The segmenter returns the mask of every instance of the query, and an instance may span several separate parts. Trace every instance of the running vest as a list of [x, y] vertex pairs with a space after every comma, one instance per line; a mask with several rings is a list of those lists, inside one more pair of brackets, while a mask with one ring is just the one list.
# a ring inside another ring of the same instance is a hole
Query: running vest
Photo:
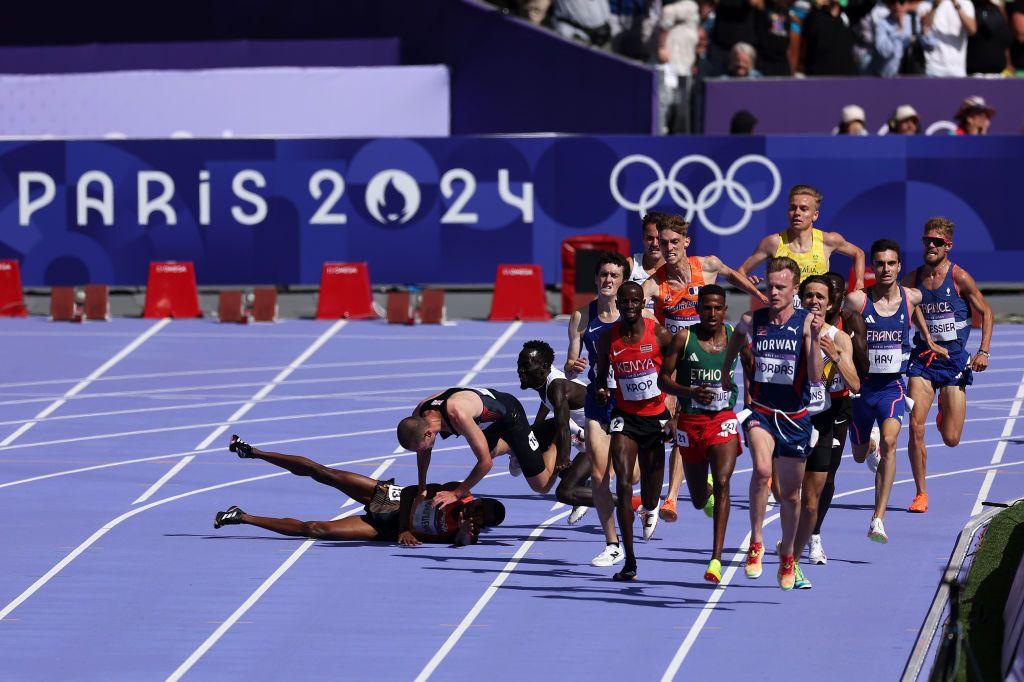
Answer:
[[[447, 409], [447, 402], [450, 397], [458, 392], [469, 391], [476, 393], [480, 398], [483, 404], [483, 411], [474, 420], [477, 424], [495, 422], [506, 416], [506, 406], [495, 397], [496, 390], [484, 388], [480, 389], [468, 387], [453, 387], [444, 391], [424, 404], [419, 410], [419, 416], [423, 416], [428, 411], [435, 410], [441, 413], [443, 420], [443, 425], [451, 426]], [[438, 433], [442, 439], [446, 439], [453, 435], [462, 435], [443, 430]]]
[[[821, 380], [811, 383], [811, 401], [808, 410], [812, 415], [830, 409], [833, 397], [841, 397], [845, 388], [845, 383], [838, 369], [838, 364], [833, 362], [822, 349], [820, 353], [823, 361], [823, 370]], [[834, 341], [839, 331], [837, 326], [830, 325], [827, 329], [820, 334], [819, 338], [826, 336]]]
[[705, 284], [699, 258], [691, 255], [688, 259], [691, 280], [687, 289], [673, 290], [668, 283], [666, 265], [659, 268], [651, 277], [658, 283], [658, 290], [654, 300], [654, 312], [657, 320], [673, 334], [680, 330], [698, 322], [697, 301], [700, 288]]
[[[929, 332], [933, 340], [951, 351], [951, 356], [961, 352], [967, 343], [971, 328], [971, 309], [969, 303], [961, 297], [953, 277], [955, 265], [951, 263], [945, 276], [938, 289], [928, 289], [921, 286], [920, 267], [915, 272], [915, 287], [921, 291], [922, 300], [919, 306], [926, 320]], [[924, 339], [917, 333], [914, 341], [917, 346], [926, 346]]]
[[788, 230], [784, 230], [779, 233], [780, 242], [774, 257], [789, 257], [799, 265], [801, 273], [801, 281], [811, 275], [825, 275], [829, 269], [829, 260], [825, 252], [823, 231], [812, 227], [812, 245], [809, 252], [794, 252], [791, 248], [791, 241]]
[[[691, 327], [680, 356], [680, 362], [677, 366], [677, 376], [681, 383], [694, 387], [703, 386], [715, 389], [715, 397], [710, 404], [703, 404], [692, 398], [688, 400], [679, 400], [681, 410], [688, 414], [698, 414], [715, 413], [725, 410], [732, 410], [735, 406], [738, 392], [734, 382], [732, 391], [727, 392], [723, 390], [721, 381], [725, 349], [717, 353], [710, 353], [704, 350]], [[726, 347], [734, 331], [732, 325], [725, 324], [726, 336]], [[737, 358], [734, 359], [729, 376], [734, 377]]]
[[652, 276], [647, 273], [643, 266], [643, 262], [644, 252], [632, 254], [632, 259], [633, 265], [627, 281], [632, 281], [642, 285], [648, 279]]
[[906, 373], [910, 354], [910, 336], [911, 314], [905, 289], [900, 284], [899, 291], [902, 298], [902, 303], [895, 313], [887, 317], [879, 315], [871, 299], [870, 289], [864, 289], [866, 301], [861, 313], [864, 318], [866, 327], [866, 340], [870, 364], [869, 375], [893, 375]]
[[791, 317], [783, 325], [773, 325], [770, 321], [770, 308], [753, 311], [750, 333], [754, 358], [754, 373], [750, 383], [751, 396], [755, 405], [792, 414], [804, 411], [810, 402], [810, 384], [808, 380], [805, 353], [803, 346], [803, 330], [808, 310], [796, 309]]
[[[461, 508], [461, 505], [450, 505], [443, 510], [433, 506], [433, 500], [421, 499], [416, 500], [411, 513], [410, 522], [410, 529], [414, 532], [428, 535], [445, 536], [458, 530], [458, 520], [456, 516], [457, 509]], [[472, 500], [472, 495], [460, 500], [464, 503]]]
[[[558, 379], [566, 379], [565, 374], [552, 366], [546, 378], [542, 394], [542, 402], [548, 409], [553, 417], [555, 410], [548, 397], [548, 390], [552, 382]], [[577, 409], [570, 410], [570, 420], [582, 428], [585, 428], [585, 419], [583, 406]], [[571, 382], [586, 386], [586, 383], [578, 379], [573, 379]]]
[[[598, 316], [597, 301], [589, 303], [589, 319], [586, 331], [582, 335], [582, 340], [588, 355], [588, 363], [589, 367], [587, 376], [589, 384], [594, 384], [597, 377], [598, 357], [598, 342], [607, 330], [613, 327], [618, 321], [618, 316], [613, 322], [602, 322]], [[614, 386], [614, 373], [609, 371], [608, 382], [608, 387]]]
[[611, 332], [611, 341], [609, 353], [609, 362], [616, 376], [615, 401], [616, 410], [638, 416], [654, 416], [662, 414], [665, 410], [665, 397], [658, 385], [658, 376], [662, 363], [662, 354], [654, 331], [656, 321], [644, 317], [644, 334], [638, 343], [628, 346], [622, 338], [621, 325], [616, 325]]

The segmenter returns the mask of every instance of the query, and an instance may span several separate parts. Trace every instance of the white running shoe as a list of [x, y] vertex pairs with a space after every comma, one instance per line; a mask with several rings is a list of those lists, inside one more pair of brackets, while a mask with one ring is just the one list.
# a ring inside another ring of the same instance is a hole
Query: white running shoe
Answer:
[[876, 517], [872, 518], [867, 536], [872, 541], [884, 544], [888, 542], [888, 537], [885, 531], [883, 523], [881, 519]]
[[517, 459], [514, 454], [509, 454], [509, 473], [514, 477], [519, 477], [522, 473], [521, 468]]
[[608, 544], [602, 552], [591, 560], [591, 565], [598, 567], [609, 567], [624, 561], [625, 555], [619, 544]]
[[811, 536], [808, 546], [808, 557], [810, 562], [814, 564], [821, 565], [827, 564], [827, 556], [824, 550], [820, 535], [815, 534]]
[[652, 538], [659, 521], [659, 515], [657, 510], [658, 504], [654, 511], [647, 510], [642, 504], [637, 510], [643, 527], [643, 540], [648, 541]]
[[585, 516], [589, 509], [587, 506], [579, 505], [581, 506], [574, 506], [567, 520], [568, 525], [574, 525], [580, 521]]

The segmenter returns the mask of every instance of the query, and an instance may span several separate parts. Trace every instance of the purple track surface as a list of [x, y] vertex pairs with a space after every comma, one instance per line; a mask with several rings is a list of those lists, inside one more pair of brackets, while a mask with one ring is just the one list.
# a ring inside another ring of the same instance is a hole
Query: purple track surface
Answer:
[[[570, 529], [551, 498], [534, 495], [522, 480], [508, 476], [503, 458], [476, 491], [501, 498], [509, 509], [506, 523], [469, 548], [302, 541], [242, 525], [212, 530], [213, 513], [235, 503], [251, 513], [319, 520], [361, 511], [336, 491], [257, 461], [241, 461], [224, 449], [232, 431], [268, 449], [294, 453], [369, 475], [387, 462], [382, 477], [415, 483], [415, 457], [395, 450], [394, 425], [420, 397], [463, 380], [519, 394], [531, 415], [538, 401], [520, 392], [513, 362], [524, 340], [547, 339], [564, 360], [565, 325], [462, 322], [441, 328], [292, 321], [261, 327], [123, 319], [77, 326], [32, 319], [0, 321], [0, 676], [12, 680], [93, 679], [364, 679], [560, 679], [693, 679], [821, 679], [895, 679], [900, 675], [956, 536], [976, 505], [988, 471], [995, 471], [986, 499], [1019, 497], [1024, 450], [1016, 419], [1024, 392], [1024, 328], [997, 328], [991, 369], [975, 378], [963, 441], [955, 450], [943, 447], [934, 429], [928, 437], [931, 511], [922, 516], [904, 512], [914, 493], [903, 448], [884, 547], [866, 540], [874, 476], [847, 456], [838, 474], [836, 500], [822, 532], [830, 563], [805, 569], [815, 588], [786, 594], [775, 586], [776, 557], [769, 551], [764, 577], [752, 582], [734, 570], [717, 590], [701, 580], [710, 553], [711, 521], [681, 498], [679, 523], [660, 525], [653, 542], [638, 544], [640, 580], [624, 587], [588, 562], [603, 546], [594, 511]], [[746, 497], [750, 458], [743, 454], [733, 481], [733, 512], [726, 542], [728, 561], [749, 532]], [[449, 441], [433, 455], [431, 480], [459, 479], [471, 468], [471, 454], [462, 439]], [[780, 531], [772, 512], [764, 535], [771, 548]], [[156, 325], [161, 327], [126, 354], [120, 351]]]

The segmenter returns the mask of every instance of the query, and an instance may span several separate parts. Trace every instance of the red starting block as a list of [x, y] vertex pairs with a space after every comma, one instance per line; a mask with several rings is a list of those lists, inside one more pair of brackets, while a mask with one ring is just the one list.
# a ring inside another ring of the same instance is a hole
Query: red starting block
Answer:
[[387, 307], [386, 318], [388, 323], [395, 324], [414, 324], [415, 320], [412, 307], [412, 298], [410, 292], [406, 291], [392, 291], [387, 293]]
[[15, 260], [0, 260], [0, 316], [17, 317], [25, 317], [28, 313], [24, 303], [20, 272], [19, 262]]
[[488, 319], [492, 321], [509, 321], [513, 320], [538, 321], [550, 321], [550, 315], [547, 309], [545, 291], [540, 267], [536, 265], [510, 265], [504, 264], [498, 266], [491, 312]]
[[76, 299], [76, 291], [74, 287], [66, 286], [56, 286], [51, 288], [51, 294], [50, 317], [52, 321], [75, 322], [82, 322], [82, 313], [77, 304]]
[[232, 291], [221, 291], [219, 295], [218, 308], [218, 316], [221, 323], [248, 323], [249, 318], [244, 309], [244, 292], [236, 290]]
[[327, 263], [323, 265], [316, 319], [372, 319], [377, 317], [373, 305], [368, 268], [365, 262], [356, 263]]
[[107, 321], [110, 317], [109, 294], [109, 289], [107, 285], [101, 284], [91, 284], [85, 286], [85, 319], [92, 321]]
[[273, 322], [277, 320], [278, 313], [277, 294], [277, 290], [273, 288], [259, 288], [254, 291], [254, 296], [252, 310], [254, 321], [259, 322]]
[[143, 318], [162, 318], [166, 317], [187, 318], [203, 317], [199, 303], [193, 262], [150, 262]]
[[419, 318], [421, 323], [428, 324], [444, 324], [446, 317], [444, 291], [440, 289], [424, 289], [421, 293], [419, 309]]

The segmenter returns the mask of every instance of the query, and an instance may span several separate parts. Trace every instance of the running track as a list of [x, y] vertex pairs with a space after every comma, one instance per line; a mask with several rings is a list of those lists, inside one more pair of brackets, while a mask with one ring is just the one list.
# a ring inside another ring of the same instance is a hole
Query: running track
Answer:
[[[973, 386], [964, 441], [955, 451], [937, 446], [938, 434], [930, 436], [931, 511], [922, 517], [902, 512], [913, 496], [905, 450], [901, 454], [886, 547], [866, 540], [874, 477], [847, 457], [838, 475], [836, 500], [823, 532], [830, 564], [806, 569], [814, 590], [784, 593], [775, 586], [773, 552], [760, 581], [727, 572], [727, 587], [714, 589], [701, 580], [710, 549], [710, 521], [681, 499], [681, 522], [660, 526], [654, 542], [638, 544], [641, 580], [624, 588], [587, 562], [602, 546], [593, 511], [578, 528], [565, 526], [564, 509], [508, 476], [502, 459], [477, 491], [502, 498], [509, 509], [507, 524], [485, 535], [480, 545], [461, 549], [302, 541], [243, 526], [212, 531], [212, 515], [234, 503], [253, 513], [318, 520], [360, 511], [337, 492], [260, 463], [238, 460], [223, 447], [232, 431], [266, 447], [409, 483], [415, 482], [414, 456], [395, 450], [394, 423], [427, 393], [464, 381], [519, 393], [513, 359], [526, 339], [545, 338], [564, 361], [565, 325], [464, 322], [444, 327], [396, 327], [381, 323], [289, 321], [267, 326], [227, 326], [204, 321], [115, 320], [107, 324], [59, 325], [37, 318], [0, 323], [0, 679], [415, 679], [594, 679], [735, 679], [748, 675], [771, 679], [895, 679], [901, 672], [957, 533], [982, 499], [1004, 500], [1021, 494], [1024, 445], [1017, 419], [1024, 396], [1024, 327], [998, 328], [991, 367]], [[743, 455], [733, 481], [733, 513], [726, 544], [729, 557], [745, 545], [749, 457]], [[434, 455], [431, 480], [461, 479], [472, 459], [463, 441], [450, 441]], [[765, 539], [770, 547], [778, 537], [778, 518], [770, 513]]]

